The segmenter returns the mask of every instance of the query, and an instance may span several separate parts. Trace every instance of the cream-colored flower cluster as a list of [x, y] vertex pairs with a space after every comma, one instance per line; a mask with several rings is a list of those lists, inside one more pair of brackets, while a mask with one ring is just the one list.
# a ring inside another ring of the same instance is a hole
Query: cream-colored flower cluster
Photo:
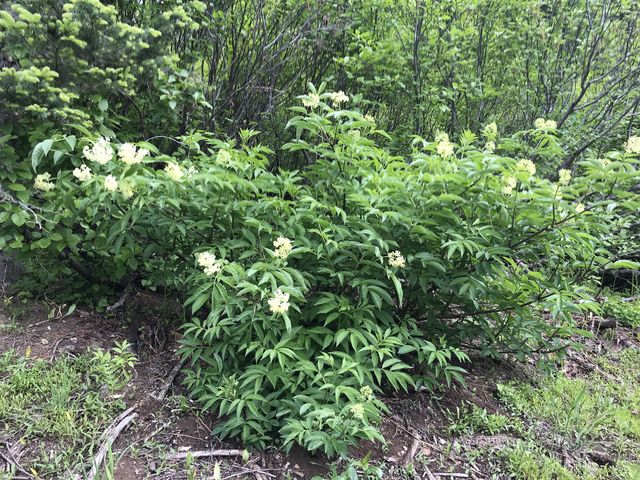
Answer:
[[118, 182], [115, 176], [111, 175], [107, 175], [104, 179], [104, 186], [107, 191], [114, 192], [118, 190]]
[[184, 174], [180, 166], [173, 162], [167, 162], [166, 166], [165, 166], [164, 170], [169, 178], [176, 182], [180, 182]]
[[232, 158], [231, 154], [228, 150], [224, 149], [222, 149], [218, 151], [216, 156], [216, 160], [218, 164], [225, 167], [230, 165]]
[[523, 159], [519, 161], [518, 162], [516, 166], [519, 170], [526, 171], [532, 176], [535, 175], [536, 171], [536, 167], [534, 162], [528, 159]]
[[559, 171], [559, 178], [558, 183], [561, 185], [568, 185], [571, 179], [571, 171], [566, 169], [562, 169], [560, 170]]
[[349, 101], [349, 97], [341, 90], [342, 91], [334, 92], [330, 93], [330, 97], [333, 104], [336, 107], [344, 103], [350, 102]]
[[584, 212], [585, 210], [585, 205], [582, 203], [577, 203], [575, 206], [575, 212], [578, 214], [580, 214]]
[[203, 270], [206, 275], [211, 276], [221, 272], [222, 266], [220, 262], [213, 253], [209, 252], [201, 252], [196, 255], [196, 259], [197, 263]]
[[535, 128], [539, 130], [556, 130], [557, 128], [557, 122], [553, 120], [546, 120], [543, 118], [537, 118], [534, 123]]
[[496, 146], [495, 141], [491, 140], [490, 140], [486, 142], [484, 146], [484, 150], [490, 153], [493, 153], [495, 150]]
[[37, 175], [34, 180], [34, 187], [39, 190], [46, 192], [53, 190], [55, 188], [55, 184], [49, 180], [52, 178], [50, 173], [47, 172], [42, 174]]
[[373, 397], [373, 391], [371, 387], [367, 386], [364, 386], [360, 388], [360, 393], [364, 400], [367, 401], [371, 400]]
[[312, 109], [318, 106], [320, 102], [320, 97], [318, 94], [314, 93], [309, 93], [307, 96], [308, 98], [302, 100], [303, 105], [308, 108], [312, 108]]
[[82, 182], [85, 182], [90, 180], [92, 176], [91, 169], [85, 164], [83, 164], [79, 167], [75, 168], [72, 173], [74, 177], [75, 177]]
[[86, 145], [83, 150], [83, 154], [88, 160], [93, 161], [99, 164], [104, 165], [108, 163], [112, 159], [114, 151], [110, 144], [110, 139], [102, 137], [97, 141], [95, 142], [91, 149]]
[[124, 199], [130, 199], [134, 194], [134, 187], [132, 182], [130, 179], [126, 179], [123, 181], [119, 182], [119, 189]]
[[625, 152], [629, 154], [640, 154], [640, 136], [630, 136], [626, 143], [625, 144]]
[[497, 135], [497, 123], [493, 122], [486, 125], [485, 126], [483, 130], [483, 134], [487, 139], [491, 140], [495, 140], [495, 139]]
[[284, 292], [283, 293], [279, 287], [274, 294], [274, 296], [268, 300], [268, 302], [271, 312], [277, 314], [286, 313], [288, 310], [290, 305], [289, 302], [289, 293]]
[[275, 249], [275, 256], [281, 259], [286, 259], [292, 250], [293, 246], [291, 240], [285, 237], [280, 236], [275, 240], [273, 241], [273, 245]]
[[136, 146], [132, 144], [128, 143], [123, 143], [120, 147], [118, 151], [118, 156], [125, 164], [129, 165], [141, 163], [144, 158], [149, 154], [149, 151], [143, 148], [138, 150]]
[[442, 132], [436, 136], [436, 142], [438, 142], [437, 148], [436, 150], [439, 155], [446, 158], [452, 156], [454, 153], [454, 145], [450, 142], [448, 134]]
[[363, 419], [364, 415], [364, 406], [360, 403], [355, 403], [357, 404], [353, 404], [350, 408], [350, 411], [354, 418], [361, 419]]
[[511, 195], [513, 191], [513, 190], [517, 185], [517, 179], [513, 176], [506, 176], [502, 179], [504, 184], [502, 190], [505, 195]]
[[401, 253], [400, 251], [393, 251], [389, 253], [389, 265], [396, 268], [404, 268], [406, 264], [406, 261], [404, 257]]

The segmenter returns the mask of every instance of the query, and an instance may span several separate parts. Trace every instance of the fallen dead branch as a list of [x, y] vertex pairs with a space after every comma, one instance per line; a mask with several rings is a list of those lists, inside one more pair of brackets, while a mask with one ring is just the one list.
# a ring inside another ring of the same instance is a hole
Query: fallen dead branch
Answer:
[[212, 457], [222, 457], [237, 456], [241, 456], [244, 450], [234, 449], [217, 449], [219, 450], [198, 451], [171, 453], [164, 457], [168, 460], [183, 460], [190, 456], [191, 458]]
[[137, 413], [132, 413], [135, 407], [131, 407], [118, 416], [105, 431], [102, 435], [103, 442], [92, 462], [92, 467], [87, 477], [87, 480], [94, 480], [100, 466], [104, 460], [109, 449], [119, 435], [138, 415]]
[[[26, 476], [15, 476], [12, 478], [16, 479], [20, 478], [27, 479], [35, 478], [25, 470], [22, 467], [13, 456], [11, 453], [11, 448], [7, 449], [8, 456], [1, 451], [0, 452], [0, 457], [4, 459], [9, 467], [13, 466], [16, 470], [25, 475]], [[5, 443], [6, 447], [9, 445]]]
[[176, 377], [182, 368], [187, 358], [184, 358], [177, 363], [169, 374], [167, 381], [163, 385], [160, 389], [157, 394], [151, 394], [152, 398], [159, 401], [163, 400], [167, 394]]

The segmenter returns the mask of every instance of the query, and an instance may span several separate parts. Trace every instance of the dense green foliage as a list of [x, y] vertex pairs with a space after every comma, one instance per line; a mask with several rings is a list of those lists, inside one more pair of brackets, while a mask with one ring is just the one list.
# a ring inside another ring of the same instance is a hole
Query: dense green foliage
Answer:
[[376, 426], [385, 407], [375, 394], [462, 381], [462, 365], [471, 349], [490, 356], [561, 353], [577, 331], [572, 314], [591, 308], [588, 284], [600, 270], [638, 267], [621, 256], [614, 239], [636, 214], [640, 138], [627, 135], [638, 103], [636, 12], [623, 2], [577, 3], [569, 15], [566, 3], [495, 2], [343, 2], [336, 6], [298, 2], [121, 2], [109, 7], [96, 0], [11, 2], [0, 15], [1, 170], [0, 249], [13, 249], [43, 282], [81, 283], [85, 302], [127, 288], [164, 289], [186, 302], [191, 314], [183, 326], [182, 354], [190, 359], [186, 382], [201, 404], [224, 417], [216, 431], [262, 447], [276, 437], [286, 448], [296, 444], [331, 455], [344, 453], [358, 438], [382, 439]]

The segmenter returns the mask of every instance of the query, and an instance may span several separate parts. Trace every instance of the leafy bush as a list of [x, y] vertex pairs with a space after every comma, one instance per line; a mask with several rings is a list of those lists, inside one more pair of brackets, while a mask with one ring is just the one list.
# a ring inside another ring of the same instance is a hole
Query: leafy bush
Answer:
[[611, 291], [606, 293], [606, 299], [602, 306], [602, 312], [605, 317], [615, 319], [622, 324], [633, 328], [634, 327], [640, 326], [640, 299], [626, 299], [621, 295]]
[[393, 156], [383, 144], [390, 136], [376, 126], [375, 119], [344, 109], [350, 99], [343, 93], [311, 90], [288, 123], [296, 138], [280, 148], [303, 169], [295, 171], [269, 170], [270, 149], [255, 143], [255, 131], [241, 131], [238, 144], [198, 133], [180, 138], [180, 148], [170, 157], [149, 143], [128, 144], [58, 134], [42, 142], [33, 150], [34, 191], [18, 181], [9, 185], [0, 218], [3, 225], [0, 248], [15, 249], [34, 264], [44, 264], [50, 276], [66, 277], [74, 270], [96, 284], [166, 287], [184, 296], [193, 316], [183, 327], [182, 354], [190, 359], [186, 383], [200, 403], [224, 417], [216, 431], [262, 447], [277, 437], [288, 448], [296, 443], [331, 455], [343, 453], [358, 439], [384, 440], [376, 426], [385, 407], [375, 394], [463, 381], [464, 347], [489, 355], [562, 352], [575, 329], [571, 314], [589, 307], [587, 290], [575, 285], [601, 266], [614, 266], [598, 239], [607, 235], [614, 211], [638, 208], [637, 198], [627, 187], [638, 179], [634, 153], [609, 152], [603, 160], [584, 160], [575, 172], [559, 171], [558, 182], [538, 178], [532, 161], [509, 155], [523, 151], [552, 156], [556, 131], [550, 122], [538, 121], [536, 128], [509, 138], [499, 138], [496, 125], [488, 125], [481, 139], [467, 131], [456, 145], [443, 133], [433, 143], [416, 137], [409, 157]]

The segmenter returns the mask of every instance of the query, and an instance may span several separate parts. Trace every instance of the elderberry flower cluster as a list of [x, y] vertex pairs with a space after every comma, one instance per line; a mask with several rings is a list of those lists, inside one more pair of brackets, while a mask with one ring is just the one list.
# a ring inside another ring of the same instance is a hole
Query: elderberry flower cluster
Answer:
[[148, 155], [149, 151], [143, 148], [138, 150], [136, 146], [129, 143], [125, 143], [120, 146], [118, 153], [118, 156], [125, 164], [129, 165], [141, 163], [144, 157]]
[[483, 130], [483, 134], [487, 139], [491, 140], [495, 140], [495, 139], [497, 135], [497, 123], [493, 122], [486, 125], [485, 126]]
[[307, 96], [308, 98], [302, 100], [303, 105], [308, 108], [312, 108], [312, 109], [318, 106], [320, 102], [320, 97], [318, 94], [314, 93], [309, 93]]
[[535, 120], [534, 125], [536, 129], [541, 130], [556, 130], [557, 128], [557, 122], [553, 120], [546, 120], [543, 118], [539, 118]]
[[292, 251], [293, 247], [291, 240], [285, 237], [280, 236], [275, 240], [273, 241], [273, 245], [275, 249], [275, 256], [283, 260], [287, 258], [291, 251]]
[[109, 175], [104, 178], [104, 186], [107, 191], [114, 192], [118, 189], [118, 182], [116, 178], [112, 175]]
[[558, 183], [561, 185], [568, 185], [571, 179], [571, 171], [566, 169], [562, 169], [560, 170], [559, 171], [559, 178]]
[[55, 188], [55, 184], [49, 180], [52, 178], [50, 173], [46, 172], [47, 173], [40, 174], [35, 177], [34, 183], [34, 187], [39, 190], [46, 192], [53, 190]]
[[518, 162], [516, 166], [519, 170], [520, 170], [528, 172], [531, 176], [535, 175], [536, 171], [536, 167], [534, 162], [528, 159], [523, 159], [519, 161]]
[[175, 182], [179, 182], [183, 176], [183, 172], [179, 165], [173, 162], [168, 162], [165, 167], [164, 170], [169, 178]]
[[92, 175], [91, 170], [86, 164], [83, 164], [79, 167], [75, 168], [72, 173], [74, 177], [75, 177], [82, 182], [85, 182], [91, 179]]
[[517, 185], [517, 180], [515, 177], [511, 176], [505, 176], [504, 179], [504, 185], [502, 190], [505, 195], [511, 195], [511, 194], [513, 190]]
[[217, 260], [215, 255], [210, 252], [201, 252], [196, 255], [196, 259], [197, 263], [203, 270], [206, 275], [209, 276], [215, 275], [221, 271], [222, 267], [219, 260]]
[[339, 92], [331, 92], [330, 97], [334, 106], [338, 106], [343, 103], [347, 103], [349, 101], [349, 97], [342, 91], [337, 91]]
[[364, 417], [364, 406], [360, 403], [356, 403], [350, 407], [350, 411], [354, 418], [361, 419]]
[[396, 268], [404, 268], [406, 264], [405, 258], [404, 257], [401, 253], [400, 251], [394, 251], [389, 253], [389, 265]]
[[88, 160], [93, 161], [101, 165], [105, 165], [112, 159], [113, 155], [113, 149], [110, 144], [110, 139], [102, 137], [97, 141], [95, 142], [91, 149], [86, 145], [83, 150], [83, 154]]
[[629, 154], [640, 154], [640, 136], [631, 136], [627, 141], [625, 144], [625, 152]]
[[274, 296], [268, 300], [268, 302], [271, 312], [277, 314], [286, 313], [288, 310], [290, 305], [289, 302], [289, 294], [285, 292], [282, 292], [279, 287], [274, 294]]
[[450, 142], [448, 134], [444, 133], [440, 133], [440, 134], [436, 136], [436, 140], [438, 143], [436, 151], [441, 156], [446, 158], [452, 156], [454, 153], [454, 145]]

